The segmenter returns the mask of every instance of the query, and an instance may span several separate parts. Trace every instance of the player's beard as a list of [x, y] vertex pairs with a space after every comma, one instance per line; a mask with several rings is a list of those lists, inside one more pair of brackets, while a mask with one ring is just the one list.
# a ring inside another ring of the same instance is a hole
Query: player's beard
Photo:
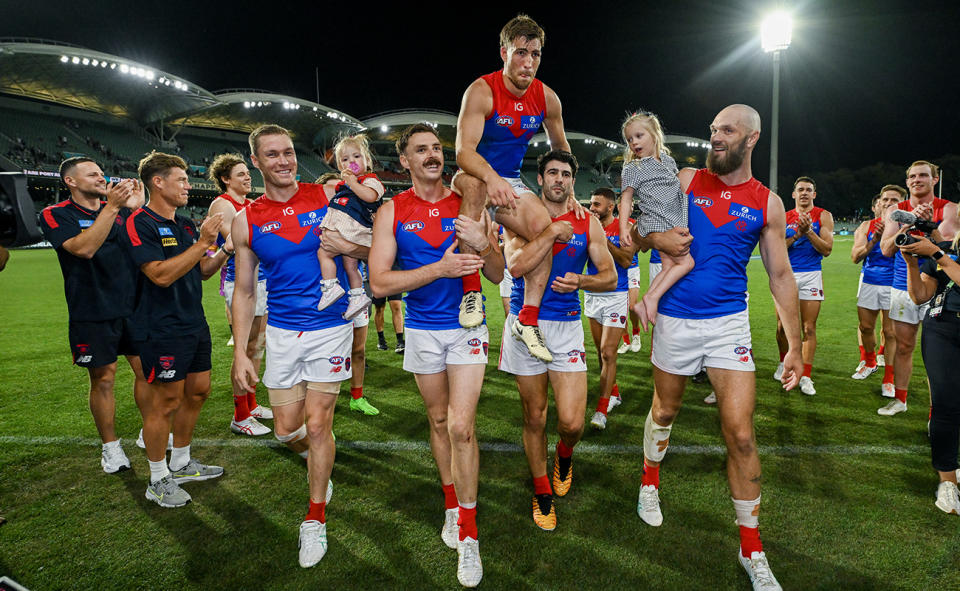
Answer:
[[725, 156], [721, 158], [712, 149], [708, 152], [706, 161], [708, 170], [718, 176], [723, 176], [738, 170], [745, 160], [746, 152], [746, 137], [740, 143], [735, 146], [728, 146], [725, 152]]
[[546, 199], [552, 202], [557, 203], [563, 203], [568, 200], [573, 191], [572, 186], [564, 189], [559, 197], [555, 193], [552, 189], [550, 189], [544, 192]]

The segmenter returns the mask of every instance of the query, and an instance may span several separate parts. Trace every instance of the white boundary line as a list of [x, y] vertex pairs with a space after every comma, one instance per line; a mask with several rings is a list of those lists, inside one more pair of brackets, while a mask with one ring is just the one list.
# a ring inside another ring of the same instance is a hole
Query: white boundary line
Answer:
[[[760, 455], [779, 456], [822, 455], [857, 456], [880, 455], [908, 455], [929, 453], [929, 446], [851, 445], [791, 445], [787, 446], [759, 446]], [[337, 441], [337, 448], [365, 451], [410, 451], [429, 452], [429, 444], [425, 441], [350, 441], [341, 439]], [[0, 444], [31, 445], [71, 445], [93, 447], [102, 445], [99, 439], [84, 437], [52, 436], [0, 436]], [[196, 439], [191, 443], [198, 447], [247, 448], [257, 447], [284, 448], [283, 444], [273, 439], [236, 438], [232, 439]], [[577, 446], [577, 451], [582, 454], [608, 454], [641, 456], [642, 446], [632, 445], [583, 443]], [[703, 456], [722, 456], [726, 454], [726, 447], [718, 445], [689, 445], [679, 444], [668, 447], [671, 454]], [[498, 442], [479, 443], [481, 451], [503, 453], [523, 453], [520, 444]], [[127, 440], [128, 445], [132, 445], [132, 440]]]

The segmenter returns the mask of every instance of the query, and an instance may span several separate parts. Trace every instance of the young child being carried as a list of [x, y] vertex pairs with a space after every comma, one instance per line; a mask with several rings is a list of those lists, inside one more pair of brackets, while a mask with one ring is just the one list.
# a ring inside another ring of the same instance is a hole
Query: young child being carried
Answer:
[[[688, 224], [688, 203], [677, 175], [677, 165], [665, 145], [664, 131], [656, 115], [644, 111], [628, 115], [622, 126], [622, 135], [627, 145], [622, 172], [622, 188], [619, 212], [621, 245], [632, 246], [629, 221], [633, 208], [634, 197], [641, 212], [637, 224], [638, 234], [643, 237], [652, 232], [665, 232], [675, 227], [686, 228]], [[655, 324], [659, 300], [677, 281], [693, 269], [694, 261], [690, 254], [673, 258], [662, 253], [662, 270], [650, 285], [648, 290], [634, 307], [645, 332], [649, 324]]]
[[[346, 241], [357, 245], [370, 247], [372, 240], [373, 213], [379, 208], [385, 190], [383, 185], [372, 171], [372, 160], [366, 135], [361, 134], [342, 138], [334, 148], [335, 163], [340, 172], [340, 182], [336, 184], [334, 197], [330, 201], [327, 213], [320, 228], [338, 231]], [[363, 289], [363, 280], [358, 268], [358, 259], [341, 254], [344, 268], [350, 283], [349, 304], [343, 316], [348, 321], [367, 308], [372, 302]], [[338, 281], [334, 259], [335, 255], [320, 247], [317, 254], [322, 274], [322, 295], [317, 310], [322, 310], [334, 303], [346, 293]]]

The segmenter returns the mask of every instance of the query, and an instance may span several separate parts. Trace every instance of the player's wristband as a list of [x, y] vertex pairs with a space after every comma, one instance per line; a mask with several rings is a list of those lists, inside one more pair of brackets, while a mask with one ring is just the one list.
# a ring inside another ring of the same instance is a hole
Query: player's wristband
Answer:
[[229, 251], [223, 246], [221, 246], [218, 251], [218, 252], [222, 252], [228, 256], [229, 257], [233, 256], [235, 253], [235, 251]]

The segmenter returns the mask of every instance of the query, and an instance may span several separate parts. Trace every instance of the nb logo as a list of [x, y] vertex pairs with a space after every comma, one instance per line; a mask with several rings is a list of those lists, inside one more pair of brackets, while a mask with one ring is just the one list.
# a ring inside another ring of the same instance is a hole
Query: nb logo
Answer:
[[175, 370], [165, 370], [158, 373], [156, 377], [163, 379], [170, 379], [175, 377]]
[[90, 355], [85, 355], [77, 358], [77, 363], [88, 363], [92, 361], [92, 356]]
[[295, 211], [292, 207], [285, 207], [282, 212], [286, 215], [294, 215]]

